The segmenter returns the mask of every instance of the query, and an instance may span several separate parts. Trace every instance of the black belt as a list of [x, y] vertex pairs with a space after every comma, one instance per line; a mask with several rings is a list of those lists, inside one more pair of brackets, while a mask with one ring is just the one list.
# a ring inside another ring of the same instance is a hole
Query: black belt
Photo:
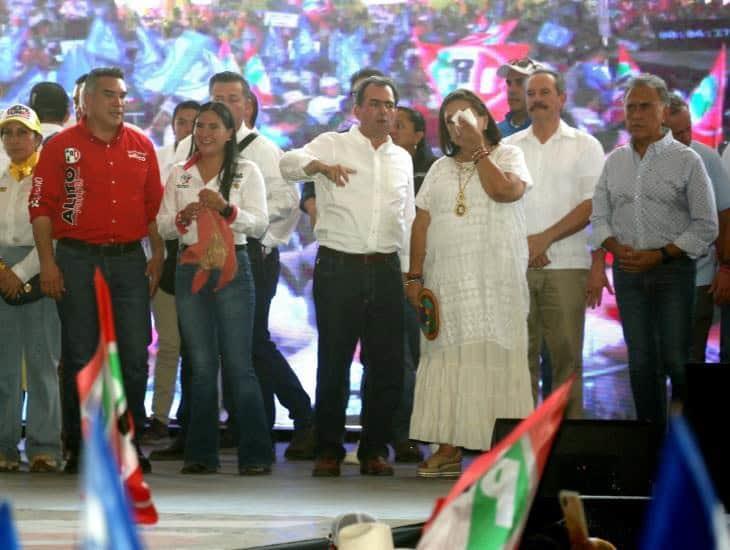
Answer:
[[[238, 251], [246, 251], [247, 249], [247, 245], [245, 244], [236, 244], [238, 245], [234, 245], [235, 250]], [[180, 244], [178, 248], [179, 252], [183, 252], [184, 250], [188, 248], [193, 245]]]
[[80, 250], [92, 254], [102, 256], [119, 256], [131, 253], [141, 249], [141, 245], [140, 241], [127, 242], [123, 243], [118, 243], [96, 244], [69, 238], [60, 238], [58, 243], [73, 249]]
[[397, 252], [387, 253], [374, 253], [364, 254], [348, 253], [339, 251], [320, 245], [319, 250], [319, 254], [329, 257], [341, 259], [347, 262], [361, 264], [367, 264], [380, 263], [397, 257]]

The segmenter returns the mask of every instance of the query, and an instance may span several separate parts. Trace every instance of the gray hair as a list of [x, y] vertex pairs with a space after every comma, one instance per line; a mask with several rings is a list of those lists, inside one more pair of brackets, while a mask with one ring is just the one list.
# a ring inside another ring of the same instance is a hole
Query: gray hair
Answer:
[[685, 109], [689, 109], [688, 104], [678, 93], [674, 92], [669, 95], [669, 111], [672, 115], [676, 114]]
[[550, 76], [553, 78], [557, 94], [560, 95], [564, 95], [566, 92], [566, 84], [564, 76], [560, 73], [556, 71], [547, 68], [541, 67], [534, 70], [527, 78], [528, 81], [537, 75], [541, 74], [545, 74]]
[[656, 90], [662, 104], [667, 105], [670, 103], [670, 94], [666, 82], [658, 76], [648, 73], [642, 73], [628, 80], [625, 88], [623, 98], [625, 99], [631, 90], [637, 87], [648, 87]]
[[95, 89], [98, 83], [101, 78], [109, 77], [124, 80], [124, 75], [121, 69], [114, 67], [103, 67], [94, 69], [88, 73], [84, 83], [83, 94], [91, 94]]

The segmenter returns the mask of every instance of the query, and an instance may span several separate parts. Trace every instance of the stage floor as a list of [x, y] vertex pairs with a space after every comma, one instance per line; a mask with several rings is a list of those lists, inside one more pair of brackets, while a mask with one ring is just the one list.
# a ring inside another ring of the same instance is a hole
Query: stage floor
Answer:
[[[452, 481], [419, 479], [415, 474], [416, 466], [411, 464], [397, 465], [394, 478], [377, 478], [361, 476], [356, 465], [343, 465], [341, 478], [311, 478], [311, 461], [289, 462], [283, 458], [285, 443], [277, 444], [278, 459], [271, 476], [248, 478], [237, 476], [234, 451], [224, 450], [221, 456], [223, 467], [219, 475], [189, 476], [178, 474], [181, 462], [153, 462], [153, 473], [146, 475], [160, 518], [158, 525], [140, 529], [145, 545], [151, 549], [234, 549], [328, 536], [333, 517], [348, 512], [366, 512], [395, 527], [424, 521], [429, 516], [435, 499], [448, 491]], [[23, 549], [63, 550], [75, 548], [79, 542], [80, 477], [60, 474], [30, 474], [22, 472], [0, 475], [0, 499], [8, 499], [12, 504], [15, 521]]]

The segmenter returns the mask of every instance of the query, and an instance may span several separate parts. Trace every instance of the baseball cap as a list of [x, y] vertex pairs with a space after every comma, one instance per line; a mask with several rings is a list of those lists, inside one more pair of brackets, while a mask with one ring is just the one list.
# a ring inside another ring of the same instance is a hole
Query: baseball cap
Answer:
[[22, 104], [15, 104], [10, 106], [4, 111], [0, 117], [0, 129], [9, 122], [16, 121], [22, 124], [32, 131], [42, 135], [40, 122], [35, 112], [27, 106]]
[[41, 118], [43, 113], [68, 113], [69, 103], [69, 97], [64, 88], [55, 82], [46, 81], [35, 84], [32, 88], [29, 97], [29, 105]]
[[506, 77], [508, 73], [512, 70], [523, 75], [528, 76], [538, 69], [542, 68], [542, 65], [528, 57], [513, 59], [501, 65], [497, 71], [497, 75], [502, 78]]

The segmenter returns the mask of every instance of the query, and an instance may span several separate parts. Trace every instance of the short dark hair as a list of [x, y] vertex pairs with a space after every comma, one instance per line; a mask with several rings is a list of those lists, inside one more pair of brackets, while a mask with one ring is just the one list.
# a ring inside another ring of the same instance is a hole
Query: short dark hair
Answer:
[[355, 84], [359, 81], [374, 76], [385, 77], [386, 75], [381, 71], [377, 69], [370, 67], [366, 67], [357, 71], [350, 76], [350, 91], [352, 95], [355, 91]]
[[124, 75], [121, 69], [116, 67], [103, 67], [94, 69], [88, 73], [84, 83], [84, 92], [87, 93], [93, 91], [97, 84], [99, 79], [109, 77], [124, 80]]
[[[235, 135], [235, 121], [233, 115], [225, 104], [221, 102], [207, 102], [201, 106], [195, 121], [196, 124], [201, 114], [208, 111], [215, 112], [221, 119], [225, 128], [233, 130], [233, 137], [225, 143], [224, 150], [224, 161], [218, 175], [219, 191], [227, 202], [230, 197], [230, 192], [231, 186], [236, 170], [236, 162], [238, 155], [237, 141]], [[197, 150], [194, 135], [191, 140], [191, 155]]]
[[253, 110], [250, 121], [245, 121], [250, 124], [251, 127], [255, 126], [259, 109], [258, 100], [256, 96], [253, 92], [248, 82], [241, 74], [231, 71], [223, 71], [213, 75], [209, 80], [209, 94], [212, 94], [212, 90], [215, 83], [233, 83], [237, 82], [241, 84], [242, 89], [244, 96], [252, 102], [253, 106]]
[[63, 87], [55, 82], [46, 81], [38, 83], [33, 86], [30, 92], [28, 106], [36, 112], [41, 122], [58, 123], [63, 123], [67, 118], [69, 114], [69, 97]]
[[554, 81], [557, 94], [560, 95], [564, 95], [567, 89], [565, 80], [564, 76], [560, 73], [556, 71], [550, 69], [544, 68], [538, 68], [531, 73], [526, 79], [528, 81], [537, 75], [542, 74], [548, 75], [552, 77]]
[[75, 80], [75, 85], [80, 85], [85, 83], [88, 77], [88, 73], [85, 73], [81, 75]]
[[463, 100], [469, 103], [478, 116], [487, 116], [488, 122], [484, 132], [485, 139], [492, 145], [497, 145], [501, 140], [501, 134], [495, 120], [481, 99], [471, 91], [466, 89], [457, 89], [446, 96], [441, 105], [439, 112], [439, 135], [440, 147], [445, 155], [452, 157], [459, 152], [459, 147], [451, 141], [445, 119], [445, 113], [447, 105], [456, 100]]
[[382, 76], [370, 76], [361, 82], [356, 91], [356, 105], [362, 106], [365, 96], [366, 89], [371, 85], [381, 87], [389, 87], [393, 94], [395, 104], [397, 105], [399, 98], [398, 92], [393, 81], [390, 78]]
[[176, 105], [173, 111], [172, 116], [172, 123], [174, 124], [175, 119], [180, 110], [187, 109], [191, 109], [200, 112], [201, 106], [197, 101], [191, 100], [187, 100], [181, 102]]
[[418, 110], [403, 106], [398, 106], [398, 112], [404, 113], [408, 118], [413, 126], [415, 132], [423, 132], [424, 134], [420, 141], [418, 143], [413, 157], [414, 161], [414, 165], [417, 165], [428, 157], [432, 156], [425, 138], [426, 126], [425, 120], [422, 114]]

